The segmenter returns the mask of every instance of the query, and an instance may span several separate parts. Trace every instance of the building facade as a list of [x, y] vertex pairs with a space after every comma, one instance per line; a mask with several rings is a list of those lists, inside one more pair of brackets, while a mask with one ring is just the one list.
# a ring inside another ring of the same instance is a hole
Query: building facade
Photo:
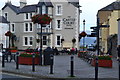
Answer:
[[0, 34], [0, 44], [3, 44], [3, 48], [5, 48], [9, 47], [9, 44], [6, 43], [9, 43], [9, 37], [6, 37], [5, 34], [9, 29], [9, 22], [2, 16], [0, 16], [0, 31], [1, 29]]
[[[98, 16], [100, 20], [100, 25], [109, 25], [106, 27], [100, 27], [100, 41], [101, 51], [105, 52], [106, 54], [108, 51], [108, 54], [110, 50], [114, 50], [115, 50], [115, 51], [113, 51], [113, 55], [114, 53], [115, 52], [116, 53], [116, 48], [112, 43], [113, 42], [108, 42], [111, 41], [107, 39], [109, 39], [113, 37], [114, 37], [114, 35], [118, 34], [118, 21], [117, 20], [120, 16], [119, 11], [120, 13], [120, 0], [116, 0], [116, 1], [99, 10], [98, 12]], [[111, 44], [111, 48], [110, 45], [109, 44]], [[115, 47], [112, 47], [113, 46]]]
[[[75, 2], [70, 2], [69, 0], [65, 0], [61, 2], [62, 1], [50, 0], [51, 1], [40, 0], [37, 4], [31, 5], [27, 5], [27, 4], [26, 0], [20, 0], [20, 6], [11, 5], [13, 4], [11, 2], [7, 2], [3, 8], [2, 9], [2, 14], [10, 23], [10, 31], [15, 34], [17, 38], [15, 42], [14, 43], [17, 48], [18, 46], [18, 49], [24, 49], [31, 48], [33, 49], [40, 46], [40, 37], [41, 31], [40, 33], [41, 25], [37, 24], [33, 24], [31, 21], [31, 17], [34, 15], [39, 14], [47, 14], [52, 18], [52, 22], [48, 25], [46, 25], [42, 26], [42, 37], [43, 43], [42, 41], [43, 48], [45, 48], [49, 46], [52, 47], [56, 47], [59, 49], [65, 48], [69, 48], [73, 47], [72, 40], [74, 38], [76, 39], [75, 48], [79, 48], [79, 41], [78, 39], [79, 35], [80, 19], [80, 15], [79, 2], [78, 0]], [[62, 41], [61, 43], [61, 39], [64, 39], [63, 43]]]

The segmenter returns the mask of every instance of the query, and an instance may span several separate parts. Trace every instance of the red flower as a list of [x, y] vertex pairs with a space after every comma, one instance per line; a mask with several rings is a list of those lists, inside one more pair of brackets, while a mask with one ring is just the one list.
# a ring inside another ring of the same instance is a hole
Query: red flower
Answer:
[[35, 15], [31, 18], [33, 23], [36, 24], [34, 23], [43, 24], [48, 24], [53, 20], [46, 14], [42, 15], [38, 14], [36, 15]]

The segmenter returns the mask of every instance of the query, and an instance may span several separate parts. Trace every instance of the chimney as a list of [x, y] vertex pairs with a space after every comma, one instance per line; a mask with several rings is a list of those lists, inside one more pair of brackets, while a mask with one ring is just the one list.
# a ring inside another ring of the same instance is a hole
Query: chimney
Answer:
[[27, 3], [26, 0], [20, 0], [20, 8], [24, 8], [22, 7], [26, 6]]

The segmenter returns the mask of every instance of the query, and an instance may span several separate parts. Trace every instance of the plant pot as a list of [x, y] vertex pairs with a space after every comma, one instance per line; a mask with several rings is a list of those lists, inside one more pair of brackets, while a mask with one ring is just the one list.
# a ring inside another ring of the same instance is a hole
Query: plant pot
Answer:
[[[19, 62], [17, 63], [21, 64], [32, 65], [32, 57], [20, 57], [19, 55], [18, 59], [19, 57]], [[39, 64], [39, 59], [40, 61], [39, 57], [35, 57], [35, 64]]]
[[[112, 60], [98, 60], [98, 66], [101, 67], [108, 67], [112, 68]], [[91, 63], [92, 66], [95, 66], [96, 62], [95, 64], [95, 59], [93, 59]]]

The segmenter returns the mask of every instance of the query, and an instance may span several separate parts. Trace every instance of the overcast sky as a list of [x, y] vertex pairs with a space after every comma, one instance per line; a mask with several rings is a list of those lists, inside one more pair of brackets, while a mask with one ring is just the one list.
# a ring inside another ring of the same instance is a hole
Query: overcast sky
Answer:
[[[82, 32], [83, 25], [83, 21], [85, 18], [86, 22], [86, 30], [90, 30], [90, 27], [95, 26], [96, 26], [96, 15], [98, 10], [106, 6], [115, 1], [117, 0], [78, 0], [80, 1], [80, 5], [83, 6], [81, 8], [82, 12], [80, 16], [81, 21], [80, 22], [81, 30]], [[39, 0], [27, 0], [27, 4], [37, 4]], [[0, 3], [0, 10], [5, 4], [5, 2], [9, 1], [7, 0], [1, 0]], [[19, 6], [19, 1], [21, 0], [11, 0], [12, 4], [17, 5], [15, 6]]]

